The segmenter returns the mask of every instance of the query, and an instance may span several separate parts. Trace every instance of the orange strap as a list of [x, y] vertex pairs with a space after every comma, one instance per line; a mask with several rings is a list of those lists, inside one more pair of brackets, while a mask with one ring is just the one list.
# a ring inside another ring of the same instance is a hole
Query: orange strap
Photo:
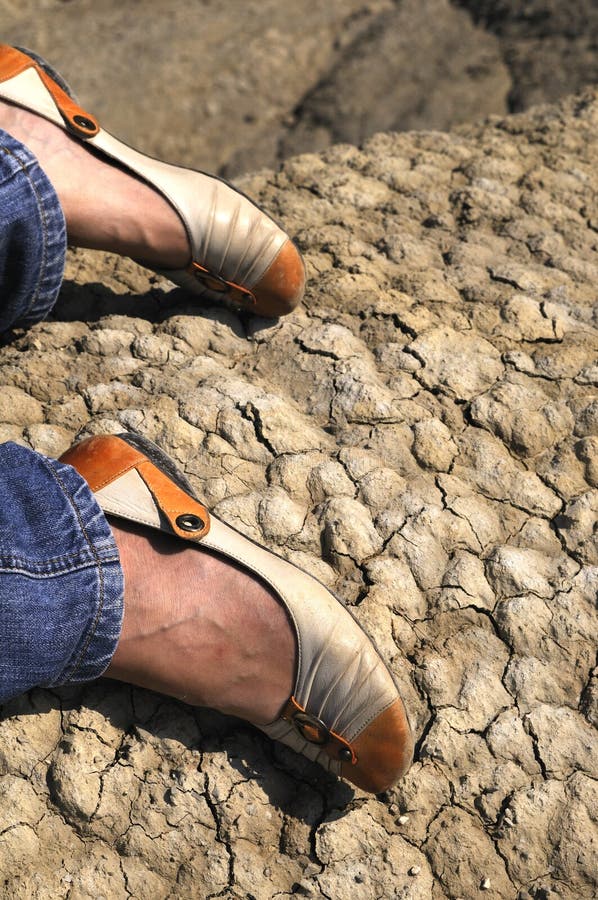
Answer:
[[61, 461], [72, 465], [87, 482], [94, 493], [132, 469], [136, 469], [152, 494], [175, 534], [186, 540], [196, 541], [208, 533], [210, 526], [210, 517], [207, 509], [177, 485], [142, 453], [115, 435], [101, 435], [88, 438], [71, 448], [61, 456]]
[[234, 302], [252, 305], [256, 305], [256, 299], [253, 293], [248, 289], [231, 281], [227, 281], [219, 276], [215, 276], [208, 269], [193, 261], [187, 268], [187, 272], [203, 283], [207, 289], [219, 293], [225, 294]]
[[152, 494], [161, 511], [168, 521], [174, 533], [182, 539], [196, 541], [206, 535], [210, 528], [210, 517], [206, 508], [183, 490], [149, 460], [144, 460], [135, 467]]
[[99, 126], [96, 120], [81, 107], [28, 55], [7, 45], [0, 45], [0, 82], [10, 80], [30, 68], [34, 69], [51, 95], [69, 130], [79, 137], [84, 139], [94, 137], [99, 131]]

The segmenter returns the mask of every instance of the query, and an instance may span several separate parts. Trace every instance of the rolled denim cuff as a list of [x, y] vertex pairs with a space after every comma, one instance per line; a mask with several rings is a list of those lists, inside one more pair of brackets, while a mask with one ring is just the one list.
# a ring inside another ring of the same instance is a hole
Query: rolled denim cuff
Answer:
[[109, 664], [119, 640], [123, 614], [124, 579], [114, 536], [105, 517], [87, 483], [72, 467], [46, 457], [28, 448], [9, 442], [0, 445], [0, 704], [38, 686], [47, 687], [93, 680], [102, 674]]
[[28, 325], [45, 318], [55, 304], [62, 282], [67, 245], [66, 226], [63, 212], [55, 189], [30, 150], [6, 132], [0, 131], [0, 331]]
[[41, 686], [47, 687], [91, 681], [101, 676], [109, 665], [119, 640], [123, 616], [124, 579], [116, 542], [104, 514], [87, 484], [72, 467], [53, 460], [47, 461], [77, 516], [86, 548], [80, 558], [89, 560], [89, 565], [77, 568], [77, 586], [81, 601], [77, 609], [71, 609], [71, 623], [80, 622], [82, 626], [78, 640], [73, 641], [71, 651], [62, 669], [55, 678]]

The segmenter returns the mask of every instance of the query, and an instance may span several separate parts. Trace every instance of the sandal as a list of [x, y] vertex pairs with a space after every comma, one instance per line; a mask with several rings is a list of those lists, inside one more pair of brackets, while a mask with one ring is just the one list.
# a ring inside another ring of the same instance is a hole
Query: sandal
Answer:
[[305, 282], [305, 272], [301, 255], [287, 234], [264, 212], [245, 195], [220, 178], [186, 168], [165, 163], [136, 151], [101, 128], [96, 119], [80, 107], [63, 79], [35, 53], [0, 44], [0, 98], [46, 118], [115, 163], [137, 175], [165, 197], [178, 214], [186, 230], [193, 260], [185, 270], [155, 270], [180, 286], [196, 294], [228, 299], [258, 314], [274, 317], [288, 313], [301, 301]]
[[213, 515], [196, 499], [188, 482], [166, 455], [149, 440], [133, 434], [93, 436], [72, 447], [60, 460], [73, 466], [87, 482], [105, 513], [177, 536], [183, 540], [202, 546], [241, 565], [275, 591], [295, 632], [297, 651], [296, 674], [293, 692], [279, 718], [260, 730], [367, 791], [378, 793], [391, 787], [408, 770], [414, 746], [409, 723], [394, 680], [371, 640], [344, 605], [314, 577], [252, 541]]

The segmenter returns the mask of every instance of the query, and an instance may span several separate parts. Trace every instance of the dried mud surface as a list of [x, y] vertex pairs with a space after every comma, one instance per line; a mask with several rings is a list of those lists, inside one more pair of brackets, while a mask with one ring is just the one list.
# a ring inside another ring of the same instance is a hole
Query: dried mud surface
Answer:
[[0, 748], [0, 894], [6, 898], [266, 898], [291, 896], [361, 900], [376, 898], [591, 898], [597, 893], [596, 600], [598, 581], [598, 376], [596, 154], [598, 95], [588, 93], [560, 105], [447, 133], [378, 134], [360, 149], [346, 145], [289, 160], [279, 173], [246, 178], [243, 186], [289, 227], [306, 254], [311, 282], [303, 309], [283, 322], [270, 323], [211, 306], [200, 306], [127, 260], [81, 252], [71, 254], [66, 283], [54, 319], [14, 336], [0, 351], [0, 435], [57, 456], [79, 435], [131, 429], [157, 441], [178, 460], [199, 492], [221, 516], [318, 575], [351, 603], [398, 676], [417, 736], [416, 763], [399, 787], [377, 798], [355, 792], [243, 723], [106, 681], [75, 690], [37, 691], [4, 707]]

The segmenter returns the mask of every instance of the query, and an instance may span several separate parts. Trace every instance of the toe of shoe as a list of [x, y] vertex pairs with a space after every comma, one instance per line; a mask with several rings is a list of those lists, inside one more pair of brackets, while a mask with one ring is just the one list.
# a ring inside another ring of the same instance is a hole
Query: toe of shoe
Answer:
[[343, 763], [341, 775], [363, 790], [374, 793], [379, 793], [392, 787], [405, 773], [411, 764], [413, 753], [413, 739], [410, 727], [402, 701], [398, 698], [392, 704], [369, 723], [351, 744], [358, 758], [355, 764]]
[[297, 248], [291, 240], [287, 239], [279, 252], [262, 277], [252, 289], [254, 295], [256, 299], [255, 312], [261, 315], [275, 317], [283, 316], [293, 311], [302, 299], [305, 286], [305, 269], [302, 257]]

